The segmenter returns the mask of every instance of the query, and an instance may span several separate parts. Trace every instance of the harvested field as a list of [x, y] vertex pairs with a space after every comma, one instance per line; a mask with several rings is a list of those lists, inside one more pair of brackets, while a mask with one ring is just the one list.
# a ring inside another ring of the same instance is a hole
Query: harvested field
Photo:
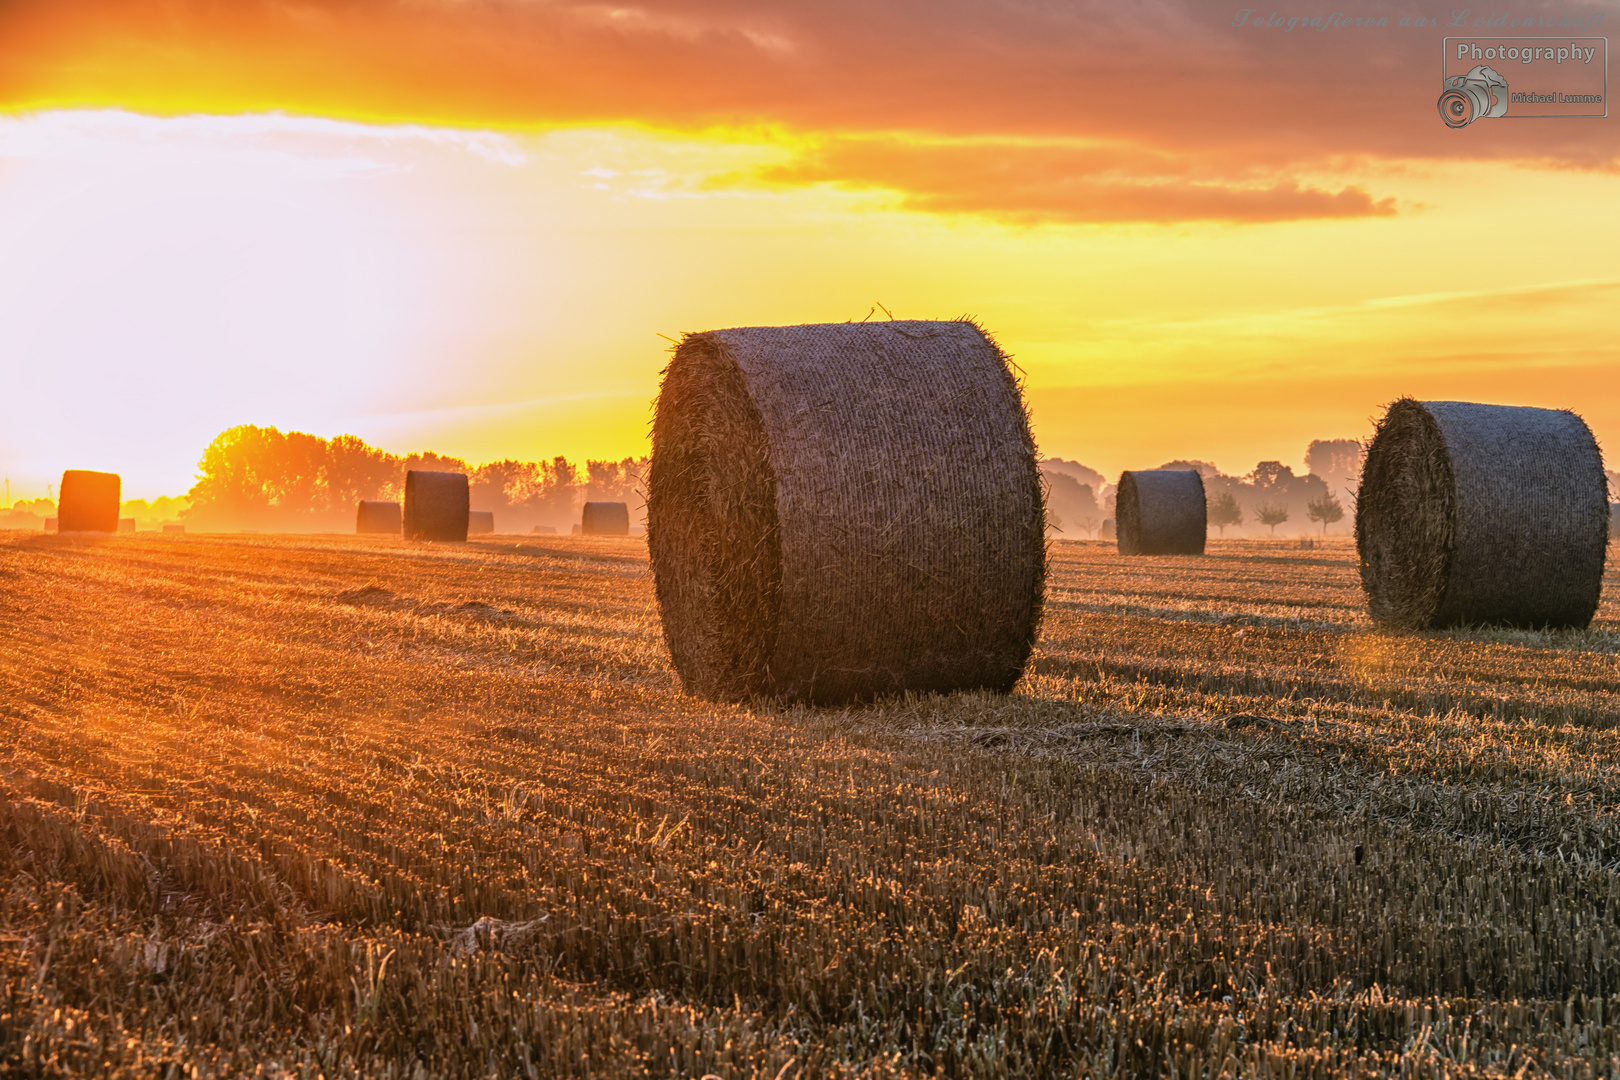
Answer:
[[32, 1074], [396, 1076], [1274, 1076], [1614, 1075], [1620, 1051], [1620, 610], [1612, 571], [1597, 617], [1586, 631], [1378, 632], [1365, 616], [1353, 548], [1211, 541], [1207, 556], [1121, 559], [1108, 543], [1055, 544], [1042, 641], [1016, 694], [915, 697], [857, 709], [753, 708], [684, 698], [664, 650], [641, 539], [500, 538], [441, 548], [366, 537], [76, 537], [0, 533], [0, 885], [0, 1064]]

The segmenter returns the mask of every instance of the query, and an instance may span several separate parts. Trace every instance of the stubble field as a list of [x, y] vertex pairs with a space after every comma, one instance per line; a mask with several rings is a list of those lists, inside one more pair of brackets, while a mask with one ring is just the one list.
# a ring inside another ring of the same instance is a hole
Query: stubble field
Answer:
[[37, 1075], [599, 1076], [1263, 1076], [1616, 1075], [1620, 1063], [1620, 610], [1613, 573], [1594, 628], [1581, 633], [1380, 634], [1366, 623], [1352, 549], [1215, 542], [1208, 557], [1121, 559], [1105, 544], [1056, 543], [1045, 625], [1029, 674], [1013, 696], [922, 697], [845, 710], [710, 705], [683, 697], [666, 658], [641, 541], [506, 538], [444, 547], [338, 537], [62, 537], [0, 533], [0, 1068]]

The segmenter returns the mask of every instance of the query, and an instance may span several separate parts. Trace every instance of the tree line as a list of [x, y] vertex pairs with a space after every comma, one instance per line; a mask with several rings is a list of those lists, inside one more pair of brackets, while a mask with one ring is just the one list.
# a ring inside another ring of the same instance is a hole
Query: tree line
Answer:
[[350, 434], [327, 439], [308, 433], [242, 424], [219, 434], [207, 447], [200, 462], [198, 479], [188, 494], [192, 504], [185, 521], [207, 530], [345, 531], [353, 527], [357, 503], [362, 500], [402, 501], [406, 471], [419, 469], [465, 473], [469, 477], [471, 509], [494, 511], [498, 531], [528, 531], [537, 524], [567, 532], [583, 501], [621, 501], [630, 505], [633, 523], [640, 523], [644, 500], [640, 493], [647, 459], [587, 460], [583, 469], [561, 455], [545, 461], [502, 460], [471, 467], [464, 459], [426, 451], [402, 455], [389, 454]]
[[[1157, 468], [1199, 471], [1204, 483], [1210, 526], [1224, 536], [1228, 527], [1275, 536], [1277, 527], [1290, 523], [1324, 531], [1350, 513], [1359, 477], [1362, 445], [1356, 440], [1313, 440], [1306, 453], [1307, 474], [1299, 475], [1281, 461], [1260, 461], [1250, 473], [1240, 476], [1225, 475], [1212, 462], [1184, 459], [1164, 463]], [[1061, 536], [1076, 538], [1097, 535], [1104, 522], [1114, 517], [1115, 487], [1102, 474], [1079, 463], [1051, 457], [1041, 464], [1048, 487], [1049, 517]]]

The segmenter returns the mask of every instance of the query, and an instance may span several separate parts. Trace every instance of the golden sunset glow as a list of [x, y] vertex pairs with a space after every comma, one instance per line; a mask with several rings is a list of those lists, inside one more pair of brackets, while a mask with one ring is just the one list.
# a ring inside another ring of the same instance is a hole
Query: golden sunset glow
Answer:
[[1433, 114], [1440, 28], [1283, 34], [1230, 27], [1231, 13], [1082, 7], [1018, 12], [705, 3], [647, 6], [436, 3], [166, 4], [111, 1], [88, 5], [12, 4], [0, 11], [0, 352], [7, 359], [0, 454], [21, 498], [82, 458], [119, 461], [132, 497], [182, 492], [208, 439], [237, 422], [357, 435], [396, 451], [427, 447], [473, 459], [641, 454], [668, 337], [710, 327], [887, 317], [977, 316], [1024, 368], [1041, 449], [1110, 472], [1193, 456], [1241, 473], [1262, 457], [1297, 462], [1311, 438], [1360, 437], [1382, 404], [1403, 393], [1576, 408], [1609, 444], [1620, 440], [1613, 299], [1620, 288], [1620, 205], [1610, 121], [1502, 123], [1449, 132]]

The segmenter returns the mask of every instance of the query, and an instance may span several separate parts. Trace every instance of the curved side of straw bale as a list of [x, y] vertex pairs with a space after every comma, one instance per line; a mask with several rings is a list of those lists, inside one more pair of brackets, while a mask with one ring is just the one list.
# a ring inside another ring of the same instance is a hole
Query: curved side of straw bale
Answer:
[[469, 511], [468, 520], [468, 534], [494, 534], [494, 511]]
[[1599, 603], [1609, 524], [1606, 480], [1600, 451], [1586, 423], [1569, 411], [1455, 402], [1420, 402], [1405, 397], [1390, 406], [1369, 447], [1358, 494], [1356, 530], [1362, 580], [1372, 618], [1381, 625], [1410, 629], [1486, 624], [1526, 627], [1585, 627]]
[[980, 328], [966, 320], [733, 329], [686, 336], [665, 373], [654, 422], [648, 505], [649, 546], [666, 637], [686, 690], [718, 700], [762, 696], [834, 705], [902, 691], [1009, 690], [1022, 673], [1039, 623], [1045, 572], [1043, 492], [1020, 390], [1001, 351]]
[[120, 530], [121, 480], [119, 474], [86, 470], [67, 470], [62, 475], [58, 498], [57, 532], [95, 532], [116, 533]]
[[464, 542], [467, 538], [469, 522], [469, 484], [466, 474], [421, 470], [407, 471], [403, 515], [403, 532], [406, 539], [437, 541]]
[[604, 535], [629, 536], [629, 515], [628, 504], [621, 502], [588, 502], [583, 505], [581, 531], [582, 535]]
[[1127, 555], [1204, 554], [1207, 534], [1207, 510], [1205, 492], [1200, 474], [1193, 470], [1135, 470], [1122, 472], [1116, 495], [1116, 527], [1119, 553]]
[[367, 500], [358, 502], [356, 525], [356, 534], [388, 534], [399, 535], [402, 531], [402, 516], [400, 504], [396, 502]]

